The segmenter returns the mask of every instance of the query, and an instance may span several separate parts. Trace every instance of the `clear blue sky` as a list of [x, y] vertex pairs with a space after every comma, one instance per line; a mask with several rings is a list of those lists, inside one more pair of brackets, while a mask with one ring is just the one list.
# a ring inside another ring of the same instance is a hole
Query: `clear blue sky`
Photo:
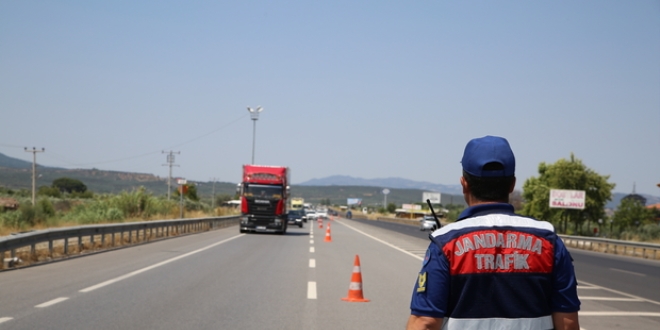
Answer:
[[150, 173], [167, 177], [166, 157], [161, 150], [180, 151], [173, 174], [190, 180], [239, 182], [241, 165], [251, 161], [253, 127], [246, 107], [264, 106], [256, 128], [256, 163], [291, 167], [293, 184], [333, 175], [347, 175], [365, 178], [397, 177], [443, 184], [458, 184], [462, 151], [469, 138], [495, 134], [508, 138], [517, 158], [518, 189], [527, 178], [538, 175], [538, 164], [575, 156], [616, 184], [615, 192], [632, 193], [634, 182], [638, 193], [660, 195], [660, 82], [660, 1], [336, 1], [0, 1], [0, 153], [31, 161], [23, 147], [47, 148], [38, 157], [39, 164], [72, 168], [93, 168]]

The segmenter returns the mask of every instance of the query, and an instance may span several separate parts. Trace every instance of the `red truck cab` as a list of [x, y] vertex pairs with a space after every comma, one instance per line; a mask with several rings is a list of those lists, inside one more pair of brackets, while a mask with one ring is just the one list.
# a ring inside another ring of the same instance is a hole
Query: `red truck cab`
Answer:
[[240, 195], [241, 205], [240, 232], [273, 232], [283, 234], [287, 231], [287, 202], [289, 195], [289, 168], [280, 166], [248, 165], [243, 165], [243, 172], [242, 181], [238, 186], [238, 191]]

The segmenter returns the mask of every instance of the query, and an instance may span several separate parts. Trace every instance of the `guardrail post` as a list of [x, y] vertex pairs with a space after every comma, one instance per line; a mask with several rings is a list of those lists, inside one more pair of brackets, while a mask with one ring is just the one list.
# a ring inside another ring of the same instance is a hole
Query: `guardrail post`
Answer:
[[49, 252], [49, 258], [52, 258], [53, 256], [53, 240], [51, 239], [49, 239], [48, 244], [49, 242], [48, 246]]
[[101, 236], [101, 246], [102, 248], [105, 247], [105, 236], [106, 236], [104, 232]]
[[111, 240], [111, 244], [114, 248], [115, 244], [115, 232], [112, 232]]
[[129, 244], [133, 243], [132, 242], [132, 230], [129, 229]]
[[80, 234], [78, 237], [78, 253], [82, 252], [82, 237]]
[[68, 255], [68, 237], [64, 239], [64, 254], [67, 255]]
[[33, 243], [31, 244], [30, 253], [30, 259], [35, 260], [36, 258], [36, 248], [35, 243]]

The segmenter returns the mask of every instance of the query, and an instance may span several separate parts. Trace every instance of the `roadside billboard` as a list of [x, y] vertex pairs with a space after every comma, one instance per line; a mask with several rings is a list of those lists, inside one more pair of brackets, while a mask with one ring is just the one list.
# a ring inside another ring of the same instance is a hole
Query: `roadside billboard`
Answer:
[[441, 204], [441, 193], [433, 192], [423, 192], [422, 202], [425, 203], [428, 199], [433, 204]]
[[577, 209], [581, 210], [585, 208], [585, 191], [581, 190], [570, 190], [550, 189], [549, 207], [552, 208]]
[[413, 204], [402, 204], [402, 208], [405, 210], [420, 210], [422, 209], [421, 205]]
[[361, 205], [362, 200], [359, 198], [348, 198], [347, 201], [347, 205]]

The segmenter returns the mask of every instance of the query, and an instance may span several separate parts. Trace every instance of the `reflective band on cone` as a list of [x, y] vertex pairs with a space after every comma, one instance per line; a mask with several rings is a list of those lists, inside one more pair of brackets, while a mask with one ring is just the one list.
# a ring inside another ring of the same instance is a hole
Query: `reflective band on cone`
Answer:
[[324, 241], [327, 242], [332, 242], [330, 227], [330, 223], [328, 223], [327, 226], [325, 237]]
[[369, 300], [363, 297], [362, 284], [362, 280], [360, 266], [359, 256], [356, 254], [354, 264], [353, 271], [350, 284], [349, 286], [348, 297], [342, 298], [342, 300], [352, 302], [369, 302]]

